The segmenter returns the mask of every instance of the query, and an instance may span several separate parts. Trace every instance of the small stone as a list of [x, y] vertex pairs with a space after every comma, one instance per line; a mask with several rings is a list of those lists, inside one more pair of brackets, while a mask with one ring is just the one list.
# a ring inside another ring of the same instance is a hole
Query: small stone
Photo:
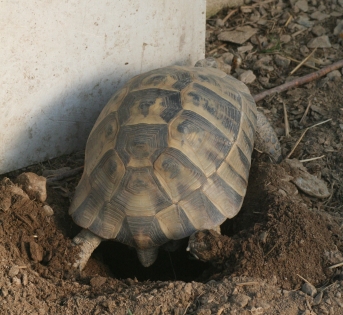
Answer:
[[9, 210], [12, 204], [11, 200], [11, 196], [6, 195], [2, 195], [0, 198], [0, 210], [4, 211], [5, 212]]
[[229, 65], [233, 64], [232, 63], [232, 59], [233, 61], [234, 55], [232, 53], [228, 52], [227, 52], [223, 54], [222, 57], [222, 58], [224, 62], [225, 63]]
[[224, 27], [225, 24], [223, 20], [221, 19], [217, 19], [216, 22], [216, 26], [219, 27]]
[[20, 269], [17, 265], [13, 265], [10, 269], [8, 273], [8, 276], [12, 278], [18, 275], [18, 274], [20, 270]]
[[97, 277], [93, 277], [90, 281], [90, 285], [93, 287], [101, 287], [104, 283], [105, 285], [105, 283], [107, 279], [106, 277], [96, 276]]
[[187, 283], [184, 288], [183, 290], [186, 294], [191, 295], [192, 295], [192, 291], [193, 291], [192, 285], [191, 283]]
[[53, 216], [54, 214], [54, 210], [48, 205], [44, 205], [43, 208], [44, 214], [47, 216]]
[[334, 35], [338, 35], [342, 34], [343, 30], [343, 20], [341, 20], [334, 29], [333, 33]]
[[316, 25], [311, 29], [313, 30], [311, 30], [314, 35], [319, 36], [320, 36], [326, 33], [326, 31], [324, 27], [320, 25]]
[[331, 298], [327, 298], [326, 300], [325, 298], [325, 303], [329, 305], [333, 304], [332, 303], [330, 299]]
[[255, 308], [257, 307], [253, 307], [250, 309], [250, 313], [253, 315], [262, 315], [264, 313], [264, 309], [261, 307], [259, 307]]
[[8, 294], [8, 289], [6, 288], [1, 288], [1, 292], [3, 297], [6, 297]]
[[283, 35], [280, 37], [280, 41], [284, 43], [289, 43], [290, 42], [292, 37], [289, 35]]
[[12, 284], [13, 284], [17, 286], [21, 286], [21, 280], [17, 277], [13, 277], [12, 280]]
[[343, 7], [343, 0], [338, 0], [338, 4]]
[[265, 70], [270, 72], [274, 70], [274, 67], [270, 66], [269, 63], [271, 61], [271, 57], [269, 56], [265, 56], [258, 60], [257, 60], [253, 66], [253, 69], [256, 70], [261, 70], [259, 69]]
[[22, 282], [23, 286], [26, 286], [28, 283], [28, 276], [25, 272], [22, 277]]
[[260, 239], [262, 243], [266, 243], [267, 238], [268, 234], [268, 233], [269, 232], [265, 231], [263, 232], [259, 235], [259, 239]]
[[302, 292], [303, 292], [312, 297], [317, 293], [317, 292], [316, 288], [311, 284], [306, 282], [302, 285]]
[[335, 298], [334, 297], [334, 301], [338, 304], [339, 307], [343, 308], [343, 301], [339, 300], [341, 299]]
[[274, 60], [276, 64], [280, 67], [284, 68], [288, 68], [290, 64], [290, 60], [289, 59], [279, 55], [275, 55]]
[[249, 42], [247, 45], [238, 47], [237, 51], [240, 53], [250, 52], [253, 48], [253, 47]]
[[308, 2], [305, 0], [300, 0], [296, 2], [295, 4], [296, 8], [297, 6], [301, 11], [306, 12], [308, 11]]
[[313, 305], [319, 305], [321, 303], [323, 295], [323, 292], [322, 291], [318, 293], [315, 297], [313, 301]]
[[311, 18], [316, 20], [321, 21], [325, 19], [331, 17], [327, 14], [323, 13], [319, 11], [316, 11], [310, 15]]
[[32, 260], [38, 262], [42, 261], [43, 259], [43, 250], [42, 246], [37, 243], [34, 241], [30, 241], [29, 243], [30, 255]]
[[28, 173], [23, 173], [19, 175], [16, 179], [16, 181], [29, 196], [31, 199], [35, 199], [41, 201], [39, 202], [43, 202], [45, 201], [47, 197], [46, 188], [46, 178], [30, 172], [26, 172]]
[[296, 21], [298, 24], [307, 28], [311, 27], [315, 24], [314, 23], [313, 21], [310, 21], [309, 17], [306, 15], [300, 15], [297, 19]]
[[342, 75], [341, 74], [339, 70], [335, 70], [327, 74], [327, 77], [330, 79], [328, 80], [334, 81], [340, 78], [341, 78]]
[[341, 298], [342, 296], [341, 292], [338, 292], [334, 295], [338, 298]]
[[236, 30], [230, 31], [225, 31], [221, 32], [218, 36], [218, 39], [222, 41], [227, 41], [232, 42], [238, 44], [242, 44], [251, 38], [258, 30], [249, 26], [240, 26], [242, 27], [237, 27]]
[[255, 81], [256, 79], [256, 77], [253, 72], [254, 71], [248, 70], [246, 71], [245, 71], [239, 75], [238, 79], [242, 82], [246, 84], [249, 84]]
[[236, 294], [238, 295], [234, 295], [231, 297], [231, 301], [242, 308], [246, 306], [251, 299], [249, 296], [242, 294]]
[[329, 38], [327, 35], [323, 35], [318, 37], [317, 37], [309, 41], [307, 45], [308, 48], [330, 48], [331, 46], [331, 42], [330, 44]]
[[303, 44], [300, 48], [300, 53], [301, 51], [302, 55], [308, 55], [309, 51], [309, 49], [304, 45]]

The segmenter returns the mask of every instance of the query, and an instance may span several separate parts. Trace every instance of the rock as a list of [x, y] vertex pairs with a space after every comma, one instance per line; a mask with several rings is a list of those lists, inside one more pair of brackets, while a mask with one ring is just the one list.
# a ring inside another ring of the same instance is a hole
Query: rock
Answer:
[[13, 277], [12, 280], [12, 284], [16, 286], [21, 286], [21, 279], [20, 279], [17, 277]]
[[338, 4], [342, 7], [343, 7], [343, 0], [338, 0]]
[[309, 17], [306, 15], [300, 15], [296, 21], [298, 24], [307, 28], [311, 27], [315, 24], [314, 23], [313, 21], [310, 21]]
[[225, 31], [221, 32], [218, 36], [218, 39], [222, 41], [226, 41], [238, 44], [242, 44], [252, 37], [259, 30], [253, 28], [249, 26], [244, 26], [240, 27], [237, 27], [236, 30], [230, 31]]
[[46, 188], [46, 178], [30, 172], [26, 172], [28, 173], [23, 173], [19, 175], [16, 179], [16, 181], [21, 187], [28, 195], [31, 199], [35, 199], [41, 201], [39, 202], [43, 202], [45, 201], [47, 197]]
[[244, 307], [247, 305], [251, 298], [249, 296], [242, 294], [241, 294], [232, 295], [232, 296], [230, 300], [237, 305], [243, 308]]
[[187, 283], [184, 288], [183, 290], [186, 294], [191, 295], [192, 295], [192, 291], [193, 291], [192, 285], [191, 283]]
[[283, 68], [288, 68], [290, 64], [290, 60], [289, 59], [279, 55], [275, 55], [274, 58], [275, 63], [279, 66]]
[[43, 260], [43, 250], [42, 246], [37, 243], [34, 241], [30, 241], [29, 244], [30, 255], [32, 260], [36, 262], [39, 262]]
[[311, 30], [314, 35], [319, 36], [320, 36], [326, 33], [326, 31], [324, 27], [320, 25], [316, 25], [311, 29], [313, 30]]
[[317, 20], [321, 21], [329, 17], [330, 17], [330, 15], [323, 13], [319, 11], [316, 11], [310, 15], [311, 18]]
[[28, 276], [25, 272], [22, 277], [22, 282], [23, 286], [26, 286], [28, 283]]
[[48, 205], [44, 205], [43, 208], [43, 210], [46, 216], [50, 216], [54, 215], [54, 210]]
[[302, 285], [302, 292], [303, 292], [312, 297], [316, 295], [317, 291], [315, 287], [311, 284], [306, 282]]
[[241, 74], [239, 75], [238, 79], [242, 82], [246, 84], [249, 84], [255, 81], [256, 77], [253, 72], [254, 71], [248, 70], [246, 71], [245, 71]]
[[343, 20], [341, 20], [334, 29], [333, 34], [336, 35], [342, 34], [343, 30]]
[[303, 44], [300, 48], [300, 53], [301, 51], [302, 55], [307, 55], [309, 53], [309, 49], [304, 45]]
[[308, 48], [330, 48], [331, 46], [331, 42], [330, 44], [329, 38], [327, 35], [323, 35], [318, 37], [317, 37], [309, 41], [307, 45]]
[[339, 70], [335, 70], [327, 74], [327, 77], [330, 79], [328, 80], [334, 81], [340, 78], [341, 78], [342, 75], [341, 74]]
[[263, 232], [259, 235], [259, 239], [260, 239], [262, 243], [266, 243], [267, 238], [268, 234], [268, 233], [269, 232], [265, 231]]
[[284, 43], [286, 43], [290, 42], [292, 37], [289, 35], [283, 35], [280, 37], [280, 41]]
[[93, 287], [100, 287], [105, 284], [105, 283], [107, 279], [106, 277], [98, 276], [94, 277], [90, 280], [90, 285]]
[[250, 52], [253, 48], [253, 46], [249, 43], [245, 46], [238, 47], [237, 51], [240, 53]]
[[330, 193], [324, 181], [308, 173], [305, 167], [298, 160], [294, 159], [285, 159], [286, 163], [291, 167], [292, 171], [292, 176], [294, 177], [291, 181], [302, 191], [311, 196], [319, 198], [326, 198], [330, 196]]
[[253, 69], [255, 70], [259, 70], [262, 69], [270, 72], [274, 70], [274, 67], [268, 65], [271, 60], [271, 58], [270, 56], [266, 56], [256, 61], [257, 62], [253, 65]]
[[255, 308], [257, 307], [253, 307], [250, 309], [250, 313], [253, 315], [262, 315], [264, 313], [264, 309], [261, 307], [259, 307]]
[[12, 277], [17, 276], [20, 270], [18, 266], [17, 265], [13, 265], [10, 269], [8, 273], [8, 275], [10, 278], [14, 278]]
[[222, 58], [224, 62], [225, 63], [229, 65], [233, 64], [232, 63], [232, 59], [233, 61], [234, 55], [232, 53], [228, 52], [227, 52], [223, 54], [222, 57]]
[[296, 8], [297, 6], [301, 11], [306, 12], [308, 11], [308, 2], [305, 0], [300, 0], [296, 2], [295, 4]]
[[5, 212], [9, 210], [12, 204], [11, 200], [11, 196], [6, 195], [2, 195], [0, 199], [0, 210], [4, 211]]
[[319, 305], [321, 303], [323, 295], [323, 292], [322, 291], [318, 293], [315, 297], [313, 301], [313, 305]]

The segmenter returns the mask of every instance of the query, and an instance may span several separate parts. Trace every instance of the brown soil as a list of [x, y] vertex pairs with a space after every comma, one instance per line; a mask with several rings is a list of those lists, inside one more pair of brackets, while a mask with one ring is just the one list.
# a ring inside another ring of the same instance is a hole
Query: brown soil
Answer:
[[[332, 81], [325, 78], [276, 96], [271, 96], [258, 104], [268, 117], [279, 134], [284, 156], [289, 153], [306, 127], [330, 118], [331, 121], [308, 130], [291, 157], [301, 160], [323, 156], [319, 159], [303, 163], [309, 172], [325, 182], [331, 193], [330, 197], [322, 200], [303, 194], [291, 181], [294, 172], [285, 161], [279, 165], [270, 164], [266, 156], [254, 153], [248, 190], [242, 210], [234, 219], [226, 221], [222, 227], [223, 237], [220, 242], [213, 240], [212, 255], [217, 255], [217, 261], [210, 265], [190, 258], [185, 250], [187, 241], [175, 252], [170, 254], [161, 250], [157, 261], [152, 267], [144, 268], [138, 262], [135, 252], [120, 244], [105, 241], [95, 252], [81, 275], [75, 273], [70, 264], [78, 252], [70, 243], [79, 230], [67, 213], [71, 198], [81, 174], [48, 184], [48, 203], [55, 213], [50, 217], [43, 209], [44, 204], [13, 193], [13, 181], [22, 171], [31, 171], [41, 175], [44, 170], [58, 169], [65, 166], [75, 168], [83, 165], [83, 152], [52, 160], [1, 176], [0, 193], [0, 314], [178, 314], [220, 315], [231, 314], [281, 314], [285, 315], [312, 314], [343, 314], [343, 279], [342, 268], [327, 268], [343, 261], [343, 214], [343, 104], [342, 78]], [[298, 60], [304, 59], [300, 48], [315, 36], [306, 29], [288, 44], [280, 47], [275, 44], [268, 52], [257, 46], [256, 51], [243, 54], [241, 69], [254, 69], [255, 56], [273, 55], [285, 51]], [[254, 95], [265, 88], [283, 83], [296, 64], [281, 69], [272, 59], [268, 64], [275, 69], [268, 72], [264, 69], [253, 70], [258, 79], [249, 85]], [[224, 44], [215, 37], [224, 29], [229, 29], [243, 24], [258, 11], [254, 6], [251, 12], [235, 14], [223, 28], [215, 26], [216, 17], [208, 21], [207, 53]], [[259, 34], [265, 35], [272, 45], [275, 38], [293, 31], [284, 27], [284, 22], [273, 5], [267, 2], [268, 20], [266, 25], [249, 23], [259, 29]], [[330, 18], [316, 24], [325, 28], [334, 47], [316, 50], [317, 60], [337, 60], [343, 57], [339, 36], [332, 36], [337, 17]], [[284, 137], [284, 119], [283, 104], [286, 108], [291, 130], [290, 137]], [[302, 291], [302, 286], [307, 281], [318, 289], [312, 297]], [[300, 13], [288, 4], [281, 10], [290, 12], [296, 18]], [[298, 70], [297, 75], [309, 74], [313, 69], [303, 67]], [[299, 123], [310, 100], [312, 104], [303, 123]], [[219, 47], [213, 55], [220, 61], [224, 52]], [[335, 9], [328, 5], [324, 11], [329, 14]], [[228, 12], [224, 11], [217, 16], [223, 19]], [[238, 47], [233, 44], [228, 49], [236, 51]]]

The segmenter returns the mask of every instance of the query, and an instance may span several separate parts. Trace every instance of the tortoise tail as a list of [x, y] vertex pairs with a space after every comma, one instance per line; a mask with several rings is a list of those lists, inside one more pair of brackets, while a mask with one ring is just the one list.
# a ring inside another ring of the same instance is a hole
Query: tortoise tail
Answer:
[[139, 260], [144, 267], [148, 267], [152, 265], [155, 261], [157, 259], [158, 253], [158, 247], [151, 247], [153, 248], [143, 249], [136, 249]]

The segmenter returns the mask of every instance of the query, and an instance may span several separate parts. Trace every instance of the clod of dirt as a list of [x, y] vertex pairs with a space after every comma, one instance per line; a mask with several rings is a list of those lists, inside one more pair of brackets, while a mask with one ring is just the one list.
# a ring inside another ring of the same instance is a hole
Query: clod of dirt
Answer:
[[26, 172], [28, 173], [23, 173], [19, 175], [16, 179], [16, 181], [27, 194], [28, 194], [31, 199], [35, 199], [41, 202], [45, 201], [47, 197], [46, 186], [46, 178], [31, 172]]

